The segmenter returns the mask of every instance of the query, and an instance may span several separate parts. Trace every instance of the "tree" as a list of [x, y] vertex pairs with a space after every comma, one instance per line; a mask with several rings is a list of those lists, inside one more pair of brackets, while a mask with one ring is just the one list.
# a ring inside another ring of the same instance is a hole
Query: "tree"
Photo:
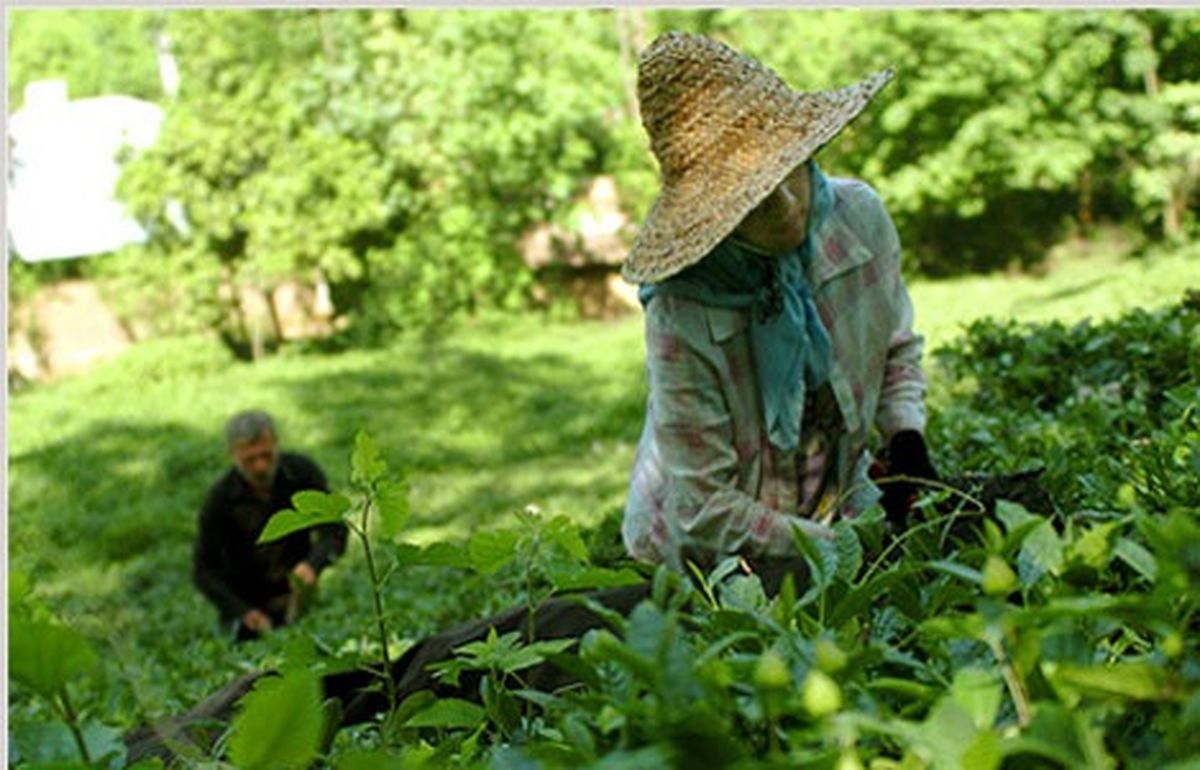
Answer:
[[9, 110], [16, 111], [23, 103], [25, 85], [36, 80], [59, 78], [67, 81], [69, 97], [75, 99], [106, 94], [122, 94], [153, 101], [161, 100], [163, 93], [156, 50], [163, 19], [162, 11], [111, 10], [13, 9], [8, 14], [9, 27], [8, 66]]

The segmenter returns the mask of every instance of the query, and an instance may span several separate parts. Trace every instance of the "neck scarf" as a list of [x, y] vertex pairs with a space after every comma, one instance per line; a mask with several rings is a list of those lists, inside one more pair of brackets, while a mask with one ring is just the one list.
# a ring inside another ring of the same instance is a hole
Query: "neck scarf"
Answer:
[[638, 294], [643, 306], [659, 295], [681, 296], [715, 307], [745, 309], [751, 311], [751, 345], [760, 387], [769, 442], [781, 450], [792, 451], [798, 447], [806, 391], [827, 382], [831, 363], [831, 340], [817, 312], [806, 276], [812, 257], [812, 233], [828, 213], [833, 201], [827, 180], [814, 162], [810, 162], [811, 197], [805, 240], [800, 247], [782, 256], [764, 255], [729, 236], [698, 263], [660, 283], [642, 285]]

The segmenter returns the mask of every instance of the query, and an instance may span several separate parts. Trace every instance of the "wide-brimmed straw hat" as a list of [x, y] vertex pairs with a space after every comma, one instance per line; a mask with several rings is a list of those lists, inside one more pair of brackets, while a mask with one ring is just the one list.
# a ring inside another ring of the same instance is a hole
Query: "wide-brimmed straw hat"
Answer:
[[669, 31], [654, 41], [639, 57], [638, 94], [643, 124], [660, 167], [662, 187], [623, 265], [622, 274], [629, 282], [658, 282], [701, 260], [786, 178], [791, 171], [839, 133], [894, 75], [889, 68], [848, 87], [816, 93], [794, 92], [773, 70], [719, 42], [699, 35]]

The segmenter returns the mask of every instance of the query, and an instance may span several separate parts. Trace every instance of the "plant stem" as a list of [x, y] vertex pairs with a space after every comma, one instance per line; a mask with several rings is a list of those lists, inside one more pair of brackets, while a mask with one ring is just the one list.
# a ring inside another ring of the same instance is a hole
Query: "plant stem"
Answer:
[[1031, 709], [1026, 688], [1022, 678], [1006, 654], [1001, 639], [989, 638], [988, 642], [989, 646], [1001, 668], [1002, 675], [1014, 704], [1017, 714], [1019, 726], [1023, 729], [1031, 723]]
[[371, 506], [371, 498], [367, 498], [363, 508], [361, 529], [358, 533], [363, 545], [365, 558], [369, 572], [383, 660], [383, 676], [390, 712], [395, 710], [396, 704], [395, 684], [392, 677], [388, 648], [388, 640], [381, 594], [381, 588], [370, 544], [370, 539], [368, 535], [368, 519]]
[[85, 764], [91, 765], [91, 759], [81, 730], [78, 723], [78, 718], [69, 699], [65, 685], [59, 692], [59, 697], [64, 720], [70, 730], [82, 758]]

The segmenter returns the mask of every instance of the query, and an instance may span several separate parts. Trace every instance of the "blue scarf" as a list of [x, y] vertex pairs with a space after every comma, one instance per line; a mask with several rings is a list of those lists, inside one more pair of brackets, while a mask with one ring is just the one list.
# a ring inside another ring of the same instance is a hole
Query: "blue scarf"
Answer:
[[812, 259], [812, 233], [832, 208], [832, 195], [827, 180], [815, 163], [810, 163], [812, 191], [805, 242], [796, 250], [779, 257], [764, 255], [729, 237], [696, 264], [657, 284], [642, 284], [638, 295], [644, 307], [657, 295], [682, 296], [710, 306], [751, 310], [751, 344], [764, 406], [767, 432], [771, 444], [786, 452], [797, 449], [806, 391], [827, 382], [831, 365], [831, 342], [815, 306], [806, 275]]

